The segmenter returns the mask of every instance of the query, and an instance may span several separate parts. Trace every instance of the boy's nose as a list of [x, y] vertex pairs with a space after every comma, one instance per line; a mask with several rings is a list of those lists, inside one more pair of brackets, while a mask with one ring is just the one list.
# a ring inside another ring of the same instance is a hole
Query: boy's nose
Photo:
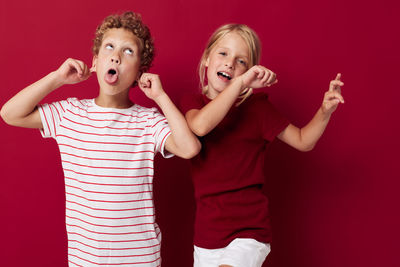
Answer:
[[120, 59], [119, 59], [116, 57], [112, 57], [111, 60], [113, 63], [119, 64], [120, 63]]
[[121, 59], [119, 54], [117, 54], [119, 53], [115, 51], [111, 56], [111, 62], [114, 63], [119, 64], [121, 63]]

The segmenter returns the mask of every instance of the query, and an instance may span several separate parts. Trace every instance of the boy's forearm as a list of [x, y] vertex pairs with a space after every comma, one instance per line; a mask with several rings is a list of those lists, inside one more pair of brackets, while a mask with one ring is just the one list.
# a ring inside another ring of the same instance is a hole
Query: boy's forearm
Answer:
[[19, 126], [25, 126], [19, 124], [24, 123], [24, 118], [25, 118], [34, 111], [38, 103], [46, 96], [51, 92], [56, 89], [62, 85], [57, 78], [55, 71], [50, 73], [38, 81], [30, 85], [19, 92], [7, 102], [4, 105], [1, 110], [1, 115], [4, 120], [9, 124]]
[[201, 146], [199, 141], [189, 128], [185, 119], [181, 112], [177, 108], [166, 93], [164, 93], [160, 96], [154, 100], [163, 112], [168, 122], [169, 126], [171, 130], [171, 136], [173, 141], [172, 146], [171, 152], [181, 157], [186, 158], [190, 158], [197, 154]]

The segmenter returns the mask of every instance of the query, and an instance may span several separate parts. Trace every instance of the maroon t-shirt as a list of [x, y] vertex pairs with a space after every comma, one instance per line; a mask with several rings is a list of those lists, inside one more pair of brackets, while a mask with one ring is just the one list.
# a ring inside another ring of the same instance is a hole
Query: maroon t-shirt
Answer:
[[[194, 244], [199, 247], [211, 249], [226, 247], [234, 238], [252, 238], [265, 243], [270, 242], [270, 225], [268, 211], [268, 201], [261, 189], [265, 181], [264, 172], [264, 157], [266, 149], [266, 145], [288, 126], [289, 121], [277, 111], [268, 100], [267, 93], [255, 93], [237, 107], [232, 107], [226, 116], [216, 128], [200, 139], [202, 146], [200, 153], [190, 161], [196, 201], [196, 211]], [[182, 99], [181, 107], [184, 114], [191, 109], [200, 109], [211, 101], [204, 94], [188, 95]]]

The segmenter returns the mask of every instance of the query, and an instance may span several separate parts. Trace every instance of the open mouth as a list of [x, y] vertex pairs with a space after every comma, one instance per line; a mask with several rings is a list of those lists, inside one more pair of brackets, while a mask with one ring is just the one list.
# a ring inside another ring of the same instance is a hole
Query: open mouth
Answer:
[[224, 78], [228, 80], [231, 80], [232, 78], [228, 73], [224, 72], [217, 72], [217, 75]]
[[110, 68], [112, 69], [109, 69], [105, 75], [105, 81], [109, 84], [113, 84], [117, 82], [118, 78], [118, 73], [116, 69]]

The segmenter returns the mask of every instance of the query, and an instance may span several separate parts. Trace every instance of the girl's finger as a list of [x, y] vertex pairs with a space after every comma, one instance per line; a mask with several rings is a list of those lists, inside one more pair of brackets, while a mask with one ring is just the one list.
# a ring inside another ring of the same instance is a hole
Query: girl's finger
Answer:
[[344, 99], [342, 95], [340, 93], [336, 92], [331, 92], [331, 93], [327, 95], [327, 100], [330, 100], [328, 101], [336, 99], [341, 103], [344, 103]]
[[260, 81], [263, 86], [266, 86], [267, 84], [267, 82], [269, 78], [269, 73], [266, 73], [262, 79], [260, 80], [262, 81]]
[[268, 84], [273, 84], [275, 82], [276, 78], [276, 74], [272, 72], [271, 73], [271, 74], [268, 80]]

